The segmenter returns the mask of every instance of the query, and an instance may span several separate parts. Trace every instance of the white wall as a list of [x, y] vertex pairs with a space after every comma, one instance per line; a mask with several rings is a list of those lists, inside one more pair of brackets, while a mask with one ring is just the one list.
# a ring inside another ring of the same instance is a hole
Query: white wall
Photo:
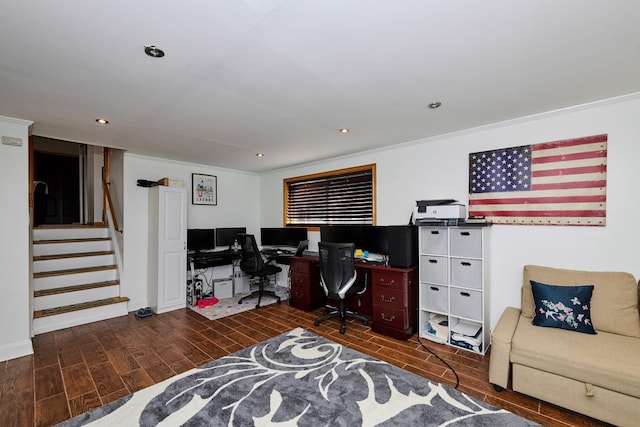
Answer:
[[636, 95], [495, 125], [467, 132], [400, 145], [393, 149], [379, 150], [266, 174], [261, 177], [261, 218], [263, 226], [278, 226], [282, 224], [282, 178], [372, 163], [377, 163], [377, 221], [378, 225], [407, 224], [416, 200], [444, 198], [452, 198], [468, 204], [468, 153], [605, 133], [608, 133], [607, 226], [601, 227], [492, 225], [490, 258], [491, 278], [491, 324], [493, 328], [506, 305], [520, 306], [520, 288], [522, 280], [522, 269], [525, 264], [540, 264], [563, 268], [626, 271], [640, 277], [636, 245], [640, 238], [640, 228], [633, 225], [633, 216], [640, 211], [640, 166], [640, 96]]
[[[451, 198], [467, 203], [467, 153], [604, 133], [608, 133], [607, 227], [493, 226], [491, 233], [491, 324], [495, 325], [504, 307], [510, 305], [518, 306], [522, 267], [527, 263], [547, 265], [566, 268], [627, 271], [640, 278], [640, 264], [637, 260], [636, 242], [640, 240], [640, 229], [632, 223], [635, 214], [640, 211], [640, 170], [637, 165], [640, 153], [640, 95], [623, 98], [537, 116], [447, 136], [403, 144], [392, 149], [378, 150], [260, 175], [125, 154], [123, 192], [124, 265], [123, 294], [131, 299], [129, 310], [147, 306], [148, 208], [148, 189], [136, 186], [137, 179], [157, 180], [163, 177], [182, 179], [187, 187], [191, 187], [191, 172], [218, 176], [218, 206], [188, 205], [188, 226], [192, 228], [246, 226], [249, 232], [259, 233], [259, 227], [282, 226], [282, 178], [371, 163], [377, 163], [377, 221], [382, 225], [407, 223], [416, 199]], [[0, 293], [0, 348], [0, 361], [31, 353], [30, 331], [30, 274], [28, 190], [28, 128], [31, 122], [0, 117], [0, 135], [23, 138], [23, 147], [0, 145], [0, 194], [3, 200], [0, 230], [3, 240], [0, 250]], [[318, 233], [311, 233], [312, 244], [317, 243]]]
[[[149, 211], [148, 188], [137, 186], [137, 179], [156, 181], [164, 177], [183, 180], [188, 191], [188, 228], [246, 227], [249, 233], [259, 233], [260, 226], [259, 217], [259, 176], [255, 174], [139, 156], [124, 153], [124, 213], [123, 226], [124, 242], [124, 260], [123, 295], [130, 298], [129, 311], [147, 306], [148, 256], [148, 218], [155, 213]], [[217, 187], [218, 193], [217, 206], [191, 204], [191, 173], [199, 173], [217, 176]]]
[[22, 139], [22, 147], [0, 145], [0, 195], [2, 202], [0, 224], [0, 234], [2, 241], [0, 248], [0, 296], [0, 361], [22, 356], [33, 353], [30, 337], [30, 241], [30, 216], [28, 204], [29, 181], [28, 168], [28, 137], [30, 122], [0, 116], [0, 135]]

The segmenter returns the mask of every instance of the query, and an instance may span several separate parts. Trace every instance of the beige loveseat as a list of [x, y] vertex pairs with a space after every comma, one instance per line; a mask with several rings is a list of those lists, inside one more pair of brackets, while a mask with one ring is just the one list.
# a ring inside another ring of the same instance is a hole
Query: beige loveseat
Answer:
[[[498, 389], [508, 387], [509, 377], [514, 390], [615, 425], [624, 426], [640, 426], [640, 317], [638, 309], [639, 285], [631, 274], [619, 272], [596, 272], [567, 270], [528, 265], [524, 267], [521, 308], [507, 307], [492, 334], [489, 380]], [[532, 325], [535, 309], [530, 280], [551, 285], [594, 285], [591, 301], [591, 318], [596, 335], [555, 328]]]

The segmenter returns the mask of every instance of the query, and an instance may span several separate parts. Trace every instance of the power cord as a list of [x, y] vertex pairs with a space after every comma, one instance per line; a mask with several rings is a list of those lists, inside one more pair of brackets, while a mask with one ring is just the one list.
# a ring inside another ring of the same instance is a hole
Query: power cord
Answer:
[[425, 345], [420, 336], [418, 336], [418, 340], [422, 347], [425, 349], [443, 363], [450, 370], [451, 370], [454, 375], [456, 379], [456, 383], [454, 387], [456, 389], [458, 388], [459, 384], [459, 377], [457, 373], [453, 367], [437, 354], [428, 347]]

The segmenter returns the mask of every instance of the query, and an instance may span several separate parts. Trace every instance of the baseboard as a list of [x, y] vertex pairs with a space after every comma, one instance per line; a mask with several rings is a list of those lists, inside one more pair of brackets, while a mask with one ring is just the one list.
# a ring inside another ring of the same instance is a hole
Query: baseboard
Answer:
[[18, 342], [7, 345], [0, 346], [0, 361], [4, 361], [24, 356], [30, 355], [34, 353], [32, 343], [31, 339]]

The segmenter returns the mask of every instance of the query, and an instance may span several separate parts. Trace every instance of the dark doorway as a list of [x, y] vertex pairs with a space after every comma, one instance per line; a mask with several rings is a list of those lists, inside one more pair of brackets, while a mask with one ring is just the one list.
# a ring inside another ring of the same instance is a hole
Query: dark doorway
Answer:
[[34, 226], [45, 224], [70, 224], [80, 222], [79, 167], [79, 156], [63, 155], [39, 152], [34, 152], [34, 165], [35, 181], [40, 183], [34, 186]]

